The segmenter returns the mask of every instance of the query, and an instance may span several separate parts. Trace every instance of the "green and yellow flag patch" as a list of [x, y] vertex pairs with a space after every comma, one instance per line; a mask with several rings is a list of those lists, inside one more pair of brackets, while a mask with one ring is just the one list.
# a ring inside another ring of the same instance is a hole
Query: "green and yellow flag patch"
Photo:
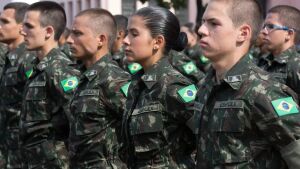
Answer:
[[178, 91], [178, 93], [185, 103], [189, 102], [194, 101], [196, 96], [197, 90], [195, 86], [196, 85], [190, 85], [188, 86], [183, 88]]
[[196, 70], [196, 66], [192, 61], [188, 63], [183, 66], [184, 70], [187, 74], [189, 74], [194, 71]]
[[203, 54], [202, 56], [201, 54], [200, 59], [202, 63], [206, 63], [210, 60], [207, 58], [206, 58]]
[[283, 98], [272, 101], [272, 104], [275, 110], [278, 115], [278, 116], [282, 116], [292, 114], [299, 113], [299, 111], [297, 107], [297, 105], [294, 101], [292, 97], [285, 97], [287, 98]]
[[121, 90], [123, 94], [127, 97], [128, 93], [128, 89], [131, 83], [132, 82], [129, 82], [127, 83], [121, 87]]
[[25, 74], [28, 80], [30, 78], [33, 73], [33, 69], [31, 69], [27, 71], [26, 70]]
[[138, 63], [132, 63], [128, 65], [128, 68], [131, 74], [135, 74], [137, 72], [142, 69], [142, 66]]
[[78, 81], [77, 77], [73, 76], [74, 77], [71, 77], [61, 81], [61, 84], [65, 92], [73, 89], [77, 87], [78, 83]]

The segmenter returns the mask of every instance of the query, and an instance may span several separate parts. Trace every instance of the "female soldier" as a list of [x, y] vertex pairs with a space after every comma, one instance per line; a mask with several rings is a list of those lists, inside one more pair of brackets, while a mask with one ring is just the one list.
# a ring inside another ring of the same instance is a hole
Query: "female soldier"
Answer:
[[178, 20], [171, 12], [165, 9], [156, 7], [147, 7], [139, 10], [130, 18], [128, 28], [128, 36], [124, 39], [125, 53], [128, 61], [133, 62], [137, 62], [143, 66], [143, 70], [139, 71], [134, 77], [129, 87], [125, 111], [122, 123], [122, 127], [124, 142], [124, 146], [122, 150], [123, 158], [131, 169], [162, 168], [166, 169], [185, 168], [194, 168], [194, 162], [190, 156], [194, 150], [194, 136], [192, 130], [188, 128], [189, 121], [192, 117], [193, 113], [193, 102], [195, 98], [196, 88], [181, 74], [172, 67], [167, 58], [168, 52], [172, 49], [180, 51], [186, 44], [186, 34], [180, 34], [180, 28]]

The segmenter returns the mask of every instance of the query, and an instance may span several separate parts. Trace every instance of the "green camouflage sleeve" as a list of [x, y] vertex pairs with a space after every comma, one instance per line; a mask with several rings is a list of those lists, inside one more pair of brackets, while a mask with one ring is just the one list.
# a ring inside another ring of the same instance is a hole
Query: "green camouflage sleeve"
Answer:
[[[279, 85], [277, 86], [271, 86], [267, 88], [260, 90], [261, 92], [255, 97], [253, 105], [253, 120], [256, 124], [259, 129], [270, 143], [279, 150], [300, 138], [300, 117], [299, 106], [297, 105], [298, 101], [293, 98], [298, 98], [295, 94], [291, 89], [284, 85]], [[296, 158], [300, 159], [300, 156]]]
[[114, 71], [110, 74], [107, 82], [105, 88], [108, 90], [104, 90], [105, 100], [102, 101], [108, 105], [109, 110], [110, 109], [119, 114], [116, 115], [121, 118], [124, 111], [126, 99], [127, 91], [128, 87], [125, 86], [128, 86], [130, 83], [130, 75], [126, 72], [120, 69], [120, 71]]

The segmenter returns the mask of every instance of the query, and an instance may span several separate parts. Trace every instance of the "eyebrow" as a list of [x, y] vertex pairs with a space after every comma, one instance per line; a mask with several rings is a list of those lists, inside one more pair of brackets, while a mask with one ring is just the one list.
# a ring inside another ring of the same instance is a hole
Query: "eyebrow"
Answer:
[[209, 22], [214, 21], [220, 21], [218, 19], [214, 18], [209, 18], [207, 19], [202, 19], [202, 21], [211, 21]]

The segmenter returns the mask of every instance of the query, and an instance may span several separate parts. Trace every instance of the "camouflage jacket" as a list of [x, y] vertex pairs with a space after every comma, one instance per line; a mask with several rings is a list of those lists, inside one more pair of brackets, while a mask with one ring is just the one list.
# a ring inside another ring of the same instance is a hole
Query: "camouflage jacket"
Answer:
[[3, 72], [3, 71], [5, 64], [5, 60], [6, 54], [8, 50], [6, 45], [2, 43], [0, 43], [0, 79], [1, 79]]
[[295, 91], [298, 95], [299, 98], [300, 96], [300, 75], [299, 77], [300, 71], [300, 54], [296, 51], [295, 47], [290, 48], [279, 55], [278, 56], [274, 56], [271, 54], [266, 57], [261, 58], [259, 61], [258, 66], [270, 73], [271, 73], [272, 77], [274, 78], [281, 83], [285, 84]]
[[194, 162], [191, 158], [191, 152], [195, 149], [194, 136], [191, 130], [187, 127], [186, 123], [193, 116], [193, 103], [196, 93], [196, 88], [186, 78], [173, 68], [166, 57], [163, 58], [145, 73], [141, 71], [137, 74], [129, 87], [125, 111], [122, 124], [122, 129], [124, 138], [125, 146], [122, 151], [125, 159], [130, 168], [135, 168], [144, 169], [153, 167], [164, 168], [193, 168]]
[[[290, 88], [277, 82], [271, 82], [268, 74], [257, 67], [252, 63], [250, 57], [244, 56], [236, 65], [227, 72], [223, 79], [217, 83], [214, 70], [209, 71], [205, 79], [199, 83], [199, 87], [197, 97], [195, 103], [195, 122], [198, 143], [197, 148], [197, 168], [206, 169], [233, 169], [287, 169], [287, 164], [290, 160], [291, 156], [285, 158], [287, 150], [294, 147], [298, 152], [300, 142], [295, 140], [300, 138], [300, 120], [299, 108], [297, 104], [292, 98], [297, 96]], [[299, 155], [294, 155], [296, 161], [300, 159]]]
[[122, 115], [124, 111], [127, 91], [129, 83], [130, 75], [119, 67], [116, 62], [112, 60], [110, 55], [105, 55], [81, 75], [80, 81], [71, 103], [70, 134], [69, 141], [69, 147], [71, 164], [71, 168], [82, 169], [98, 168], [113, 169], [113, 166], [121, 169], [124, 165], [118, 163], [118, 156], [117, 152], [119, 147], [119, 139]]
[[197, 84], [205, 75], [202, 71], [198, 69], [198, 68], [192, 60], [183, 53], [172, 50], [171, 49], [169, 56], [169, 60], [172, 66], [185, 76], [190, 79], [192, 83]]
[[185, 54], [194, 61], [194, 62], [199, 69], [204, 72], [207, 72], [208, 68], [209, 70], [210, 65], [210, 61], [203, 55], [202, 54], [199, 44], [198, 44], [194, 45], [194, 46], [190, 48], [186, 48], [184, 51]]
[[26, 70], [26, 73], [29, 78], [26, 84], [22, 106], [21, 119], [20, 125], [21, 131], [21, 141], [23, 150], [26, 155], [25, 159], [28, 164], [28, 168], [46, 168], [50, 166], [57, 168], [62, 168], [63, 163], [55, 148], [57, 140], [64, 140], [68, 135], [69, 130], [66, 118], [69, 112], [68, 107], [68, 102], [72, 95], [78, 83], [78, 78], [80, 72], [74, 68], [73, 62], [69, 60], [67, 56], [63, 53], [58, 48], [54, 48], [40, 61], [37, 59], [33, 61], [33, 68]]

